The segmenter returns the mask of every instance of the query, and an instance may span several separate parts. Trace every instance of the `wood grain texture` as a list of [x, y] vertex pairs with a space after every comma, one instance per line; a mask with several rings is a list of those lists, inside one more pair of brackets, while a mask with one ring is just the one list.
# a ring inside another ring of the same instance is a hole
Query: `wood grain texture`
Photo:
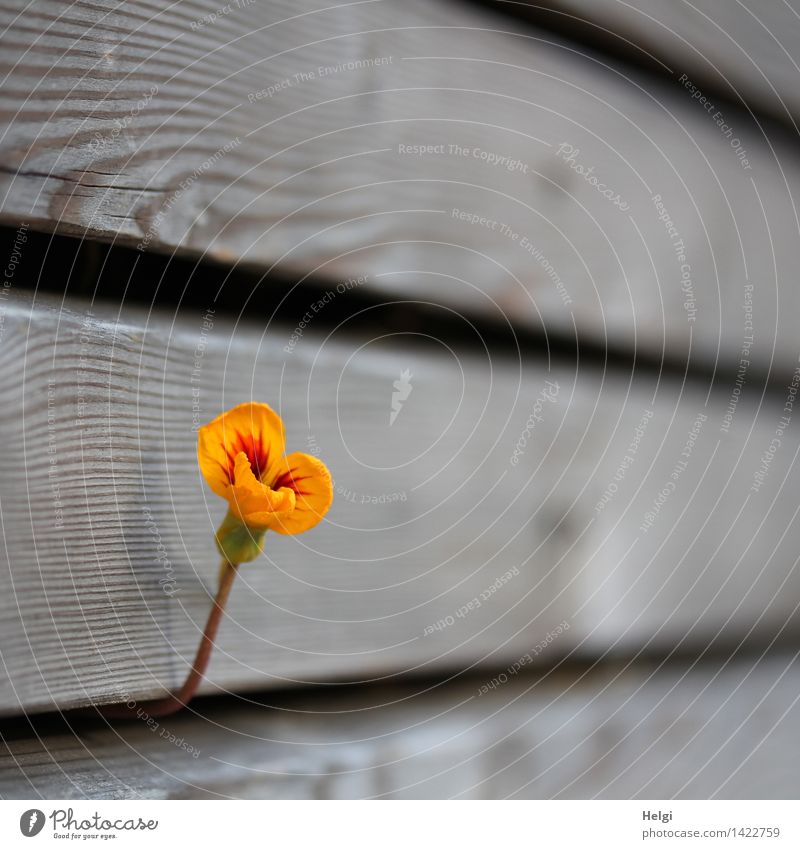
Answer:
[[143, 721], [100, 727], [63, 728], [5, 740], [0, 750], [0, 796], [7, 799], [186, 798], [554, 798], [798, 798], [800, 778], [796, 749], [800, 671], [795, 657], [779, 655], [765, 659], [664, 667], [644, 665], [536, 677], [523, 674], [485, 695], [476, 696], [482, 679], [428, 689], [371, 687], [356, 693], [279, 696], [265, 705], [198, 702], [195, 713], [168, 718], [152, 726]]
[[[62, 304], [9, 297], [4, 304], [0, 370], [2, 569], [0, 710], [8, 714], [159, 695], [182, 680], [206, 617], [218, 566], [211, 538], [225, 507], [204, 485], [197, 468], [195, 427], [242, 400], [265, 399], [279, 409], [287, 425], [288, 449], [318, 452], [330, 466], [337, 486], [334, 505], [324, 524], [303, 537], [270, 537], [264, 559], [241, 570], [204, 690], [208, 692], [447, 673], [477, 666], [497, 670], [530, 651], [564, 620], [571, 626], [536, 657], [549, 664], [561, 657], [675, 650], [797, 636], [800, 577], [796, 568], [799, 426], [783, 401], [745, 385], [730, 414], [728, 396], [643, 375], [631, 382], [601, 370], [492, 357], [477, 341], [461, 350], [443, 347], [433, 334], [349, 336], [346, 326], [326, 336], [314, 333], [313, 320], [295, 344], [289, 327], [244, 320], [234, 323], [185, 309], [180, 315]], [[413, 390], [390, 426], [393, 384], [407, 370]]]
[[[794, 0], [747, 0], [731, 3], [720, 0], [680, 0], [674, 3], [660, 3], [655, 0], [551, 0], [536, 7], [546, 6], [567, 14], [563, 26], [586, 20], [597, 26], [597, 35], [604, 34], [606, 44], [620, 46], [628, 41], [645, 53], [658, 58], [676, 78], [685, 73], [703, 88], [744, 103], [757, 114], [769, 114], [795, 126], [800, 113], [800, 97], [796, 88], [800, 71], [800, 5]], [[613, 42], [607, 38], [610, 33], [620, 36], [624, 42]]]
[[753, 285], [757, 319], [751, 357], [761, 367], [791, 368], [799, 351], [794, 324], [800, 301], [793, 279], [800, 260], [796, 198], [800, 177], [798, 150], [737, 114], [717, 119], [687, 92], [658, 88], [537, 30], [517, 29], [510, 19], [442, 0], [379, 1], [323, 7], [284, 0], [240, 6], [212, 21], [202, 21], [219, 6], [211, 0], [176, 3], [163, 10], [142, 2], [67, 4], [47, 0], [32, 7], [7, 0], [0, 11], [3, 34], [0, 149], [2, 220], [115, 240], [160, 251], [177, 251], [335, 279], [368, 273], [370, 289], [391, 297], [416, 298], [532, 328], [679, 358], [689, 355], [735, 368], [746, 332], [742, 311], [746, 285]]

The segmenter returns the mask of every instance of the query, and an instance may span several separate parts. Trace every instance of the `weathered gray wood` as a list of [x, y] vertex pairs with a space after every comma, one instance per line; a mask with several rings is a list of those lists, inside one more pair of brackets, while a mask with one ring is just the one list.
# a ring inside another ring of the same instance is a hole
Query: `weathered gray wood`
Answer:
[[[7, 0], [0, 12], [3, 36], [0, 145], [2, 221], [98, 236], [167, 252], [175, 250], [338, 279], [367, 273], [371, 290], [431, 301], [549, 331], [680, 357], [689, 354], [735, 366], [746, 333], [742, 313], [746, 284], [754, 285], [755, 339], [750, 356], [761, 367], [794, 363], [798, 350], [794, 319], [800, 309], [798, 288], [789, 285], [800, 263], [796, 205], [800, 160], [796, 149], [728, 115], [732, 138], [688, 93], [654, 88], [536, 30], [514, 30], [514, 21], [444, 0], [348, 4], [318, 10], [314, 4], [281, 1], [235, 7], [212, 23], [202, 21], [218, 4], [186, 2], [161, 10], [144, 3], [67, 5], [48, 0], [29, 8], [19, 0]], [[616, 204], [590, 182], [595, 178], [616, 198]], [[476, 217], [476, 224], [453, 215], [454, 209]]]
[[[0, 711], [7, 714], [159, 694], [182, 679], [206, 616], [218, 566], [211, 535], [224, 514], [224, 504], [206, 488], [197, 470], [194, 427], [244, 399], [268, 400], [281, 411], [288, 427], [288, 449], [317, 451], [331, 467], [338, 492], [326, 523], [300, 538], [271, 536], [265, 559], [243, 569], [209, 674], [206, 691], [252, 689], [339, 680], [360, 681], [401, 674], [439, 674], [480, 665], [495, 669], [527, 652], [563, 621], [570, 623], [546, 657], [702, 647], [715, 638], [733, 645], [750, 635], [765, 641], [797, 631], [800, 578], [796, 566], [800, 436], [794, 414], [773, 448], [785, 403], [745, 387], [730, 415], [727, 395], [643, 376], [631, 383], [596, 370], [486, 357], [477, 349], [448, 351], [419, 337], [380, 339], [314, 334], [313, 319], [296, 345], [287, 326], [225, 321], [193, 310], [177, 316], [97, 307], [92, 315], [40, 298], [35, 305], [11, 296], [5, 301], [0, 363], [2, 582], [0, 597]], [[412, 392], [390, 427], [393, 383], [410, 370]], [[771, 453], [762, 482], [758, 477], [764, 453]]]
[[364, 688], [359, 692], [276, 697], [268, 707], [197, 702], [195, 715], [188, 713], [148, 724], [145, 719], [108, 728], [64, 729], [12, 741], [0, 749], [0, 795], [4, 798], [255, 798], [661, 798], [796, 798], [800, 790], [800, 768], [796, 754], [796, 730], [800, 715], [800, 671], [795, 657], [778, 655], [769, 659], [657, 667], [644, 665], [534, 677], [523, 674], [478, 697], [483, 680], [431, 688]]
[[[672, 3], [644, 0], [550, 0], [534, 5], [539, 9], [546, 6], [571, 16], [561, 21], [564, 26], [580, 21], [589, 21], [597, 26], [597, 36], [604, 35], [608, 45], [622, 46], [626, 42], [659, 59], [677, 80], [685, 73], [709, 93], [721, 93], [743, 103], [757, 114], [768, 113], [794, 125], [800, 115], [800, 98], [797, 85], [800, 74], [800, 4], [795, 0], [682, 0]], [[624, 40], [615, 42], [607, 37], [612, 32]]]

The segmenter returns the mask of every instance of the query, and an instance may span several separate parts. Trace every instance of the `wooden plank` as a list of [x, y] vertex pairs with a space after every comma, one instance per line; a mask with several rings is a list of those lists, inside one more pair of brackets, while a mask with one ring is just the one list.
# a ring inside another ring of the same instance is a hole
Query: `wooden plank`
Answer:
[[587, 21], [595, 29], [582, 29], [581, 34], [600, 41], [609, 50], [621, 50], [641, 62], [653, 57], [662, 63], [660, 70], [670, 73], [679, 80], [684, 73], [709, 92], [742, 103], [759, 115], [766, 113], [795, 127], [800, 113], [800, 96], [796, 90], [800, 69], [800, 5], [794, 0], [739, 0], [735, 3], [718, 0], [682, 0], [676, 3], [660, 3], [655, 0], [549, 0], [545, 3], [530, 4], [535, 18], [539, 20], [545, 8], [561, 13], [562, 17], [550, 16], [547, 21], [557, 24], [558, 29], [573, 29]]
[[183, 252], [335, 279], [367, 274], [371, 291], [421, 299], [524, 327], [676, 357], [693, 356], [735, 367], [748, 330], [743, 314], [747, 286], [752, 285], [757, 321], [750, 359], [761, 368], [791, 366], [799, 352], [793, 318], [800, 307], [798, 288], [785, 285], [800, 264], [796, 196], [800, 180], [797, 149], [738, 115], [723, 114], [721, 123], [686, 92], [658, 88], [539, 31], [446, 0], [347, 4], [320, 9], [310, 2], [253, 4], [204, 21], [216, 3], [187, 2], [161, 10], [140, 2], [64, 6], [48, 0], [18, 16], [21, 3], [8, 1], [0, 12], [0, 24], [7, 27], [0, 67], [6, 75], [0, 92], [1, 220], [122, 241], [146, 249]]
[[566, 671], [542, 677], [521, 674], [482, 696], [483, 679], [431, 688], [385, 687], [274, 697], [267, 705], [197, 702], [196, 711], [148, 723], [146, 718], [112, 727], [37, 728], [35, 737], [21, 729], [0, 748], [0, 796], [7, 799], [170, 798], [556, 798], [798, 798], [800, 771], [795, 753], [800, 675], [796, 656], [778, 655], [767, 659], [657, 667], [646, 664], [584, 672]]
[[[633, 380], [563, 363], [493, 357], [476, 343], [450, 349], [423, 335], [383, 340], [372, 335], [316, 334], [312, 319], [294, 343], [292, 327], [228, 320], [192, 309], [175, 316], [96, 306], [92, 313], [39, 299], [33, 304], [11, 294], [5, 302], [0, 364], [2, 566], [0, 711], [7, 714], [158, 695], [182, 679], [208, 609], [218, 564], [211, 537], [225, 510], [197, 473], [195, 427], [234, 404], [253, 397], [274, 403], [288, 424], [289, 450], [319, 451], [333, 470], [337, 495], [328, 519], [310, 535], [270, 538], [265, 559], [243, 570], [206, 684], [207, 692], [446, 673], [482, 665], [494, 669], [526, 653], [565, 620], [569, 625], [546, 654], [548, 662], [571, 652], [584, 656], [703, 647], [714, 641], [735, 645], [747, 637], [767, 641], [797, 632], [800, 577], [796, 568], [799, 428], [786, 400], [797, 384], [774, 398], [746, 385], [735, 397], [642, 374]], [[408, 369], [413, 389], [394, 424], [389, 425], [393, 384]]]

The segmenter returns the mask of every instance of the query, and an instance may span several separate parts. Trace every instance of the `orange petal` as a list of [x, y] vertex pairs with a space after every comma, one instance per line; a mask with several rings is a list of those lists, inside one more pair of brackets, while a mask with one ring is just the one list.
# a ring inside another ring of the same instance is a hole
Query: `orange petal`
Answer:
[[256, 477], [265, 480], [273, 478], [285, 449], [285, 440], [283, 423], [275, 411], [264, 403], [249, 402], [241, 404], [222, 414], [198, 431], [198, 460], [202, 473], [210, 487], [216, 494], [230, 499], [230, 489], [234, 481], [237, 454], [244, 452]]
[[273, 526], [276, 522], [292, 513], [296, 504], [296, 493], [290, 488], [272, 489], [258, 480], [253, 473], [250, 461], [244, 452], [240, 452], [235, 459], [235, 479], [229, 494], [229, 502], [231, 511], [240, 518], [243, 523], [255, 530], [265, 530]]
[[294, 491], [296, 498], [295, 509], [285, 517], [281, 516], [271, 528], [281, 534], [296, 534], [308, 530], [320, 522], [332, 503], [333, 489], [331, 476], [326, 466], [315, 457], [302, 453], [294, 453], [284, 458], [278, 468], [278, 473], [272, 483], [273, 488], [278, 489], [288, 488]]

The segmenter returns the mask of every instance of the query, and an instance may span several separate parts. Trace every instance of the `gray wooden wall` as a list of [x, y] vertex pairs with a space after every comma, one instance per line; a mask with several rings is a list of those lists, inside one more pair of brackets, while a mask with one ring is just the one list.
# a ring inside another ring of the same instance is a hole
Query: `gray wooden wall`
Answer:
[[[0, 222], [5, 228], [0, 314], [0, 514], [1, 796], [168, 796], [792, 796], [800, 787], [792, 755], [800, 594], [797, 563], [800, 346], [797, 336], [800, 156], [795, 135], [795, 15], [790, 5], [677, 4], [553, 3], [555, 10], [613, 30], [650, 51], [665, 68], [656, 74], [525, 21], [522, 12], [444, 0], [317, 7], [278, 0], [219, 9], [213, 2], [27, 5], [0, 2]], [[331, 466], [337, 495], [327, 521], [306, 537], [269, 537], [266, 557], [242, 570], [202, 693], [191, 713], [158, 726], [61, 724], [52, 714], [84, 705], [155, 697], [181, 682], [199, 637], [218, 567], [211, 537], [225, 510], [199, 476], [195, 455], [197, 426], [250, 397], [273, 404], [287, 423], [289, 449], [316, 452]], [[133, 267], [144, 255], [165, 257], [165, 275], [187, 275], [170, 257], [218, 269], [222, 286], [240, 286], [240, 313], [218, 306], [216, 286], [177, 303], [116, 278], [113, 299], [91, 296], [110, 275], [104, 263], [67, 269], [63, 292], [41, 273], [44, 251], [34, 232], [110, 246]], [[403, 307], [409, 321], [391, 329], [331, 318], [339, 307]], [[269, 289], [276, 274], [298, 283], [276, 320]], [[393, 382], [410, 372], [413, 389], [394, 423], [390, 419]], [[470, 332], [444, 332], [444, 316]], [[514, 342], [494, 346], [498, 327]]]

